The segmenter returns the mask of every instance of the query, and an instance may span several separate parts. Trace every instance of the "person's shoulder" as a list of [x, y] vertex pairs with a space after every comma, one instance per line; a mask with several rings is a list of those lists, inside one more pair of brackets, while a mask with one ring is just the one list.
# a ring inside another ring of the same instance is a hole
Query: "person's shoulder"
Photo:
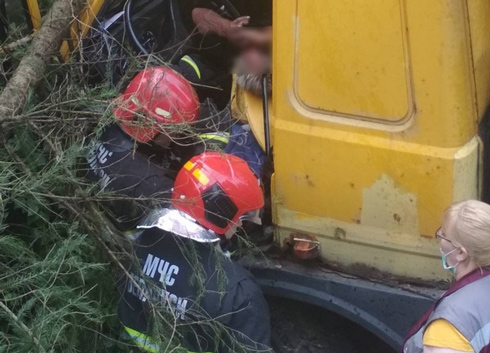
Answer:
[[466, 299], [477, 300], [480, 298], [487, 298], [488, 294], [490, 290], [490, 276], [486, 276], [465, 285], [447, 297], [452, 299], [450, 301], [460, 301], [464, 303], [468, 300]]
[[490, 293], [490, 276], [486, 276], [465, 286], [455, 293], [456, 296], [452, 303], [454, 307], [450, 308], [453, 310], [461, 310], [465, 307], [467, 312], [471, 313], [472, 319], [477, 319], [483, 314], [490, 318], [490, 308], [488, 305], [488, 293]]
[[433, 313], [432, 317], [446, 319], [458, 329], [465, 327], [470, 327], [475, 324], [477, 325], [482, 315], [490, 317], [490, 308], [487, 304], [488, 298], [488, 294], [490, 290], [490, 276], [487, 276], [464, 286], [445, 298], [443, 298]]
[[100, 134], [100, 139], [107, 139], [119, 137], [119, 138], [124, 137], [126, 137], [125, 133], [121, 129], [118, 124], [115, 123], [102, 127], [102, 131]]
[[212, 247], [206, 246], [201, 254], [201, 260], [202, 260], [209, 278], [213, 278], [218, 281], [224, 274], [226, 278], [226, 290], [227, 294], [230, 294], [237, 290], [238, 287], [245, 287], [250, 288], [256, 286], [258, 287], [252, 274], [241, 265], [227, 257], [219, 250], [217, 250]]
[[134, 244], [138, 247], [147, 248], [151, 245], [153, 247], [165, 244], [166, 246], [170, 246], [176, 243], [174, 236], [170, 233], [157, 227], [141, 228], [141, 226], [137, 226], [138, 235], [137, 240]]
[[254, 292], [261, 291], [253, 275], [241, 265], [231, 260], [228, 260], [230, 264], [227, 272], [228, 278], [228, 288], [230, 292], [237, 291], [247, 292], [250, 293]]
[[121, 152], [127, 152], [135, 147], [135, 141], [122, 130], [119, 125], [114, 123], [103, 128], [102, 132], [100, 134], [96, 140], [103, 144], [112, 151], [116, 153]]

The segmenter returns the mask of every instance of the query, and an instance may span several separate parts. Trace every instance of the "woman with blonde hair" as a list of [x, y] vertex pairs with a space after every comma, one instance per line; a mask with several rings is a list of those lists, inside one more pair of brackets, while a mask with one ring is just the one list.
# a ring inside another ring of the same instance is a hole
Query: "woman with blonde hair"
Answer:
[[442, 266], [453, 273], [456, 280], [435, 304], [412, 329], [404, 345], [403, 353], [454, 353], [463, 352], [490, 353], [490, 205], [474, 200], [469, 200], [452, 205], [444, 213], [441, 227], [435, 233], [440, 242]]

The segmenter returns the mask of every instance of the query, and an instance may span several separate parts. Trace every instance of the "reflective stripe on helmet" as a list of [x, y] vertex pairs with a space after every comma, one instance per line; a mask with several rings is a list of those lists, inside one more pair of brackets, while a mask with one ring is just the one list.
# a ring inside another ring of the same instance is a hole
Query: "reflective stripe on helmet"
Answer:
[[140, 348], [148, 352], [154, 353], [158, 353], [160, 349], [160, 345], [159, 344], [155, 342], [155, 340], [148, 336], [140, 332], [130, 328], [126, 326], [124, 326], [125, 331], [128, 333], [132, 341]]
[[186, 55], [185, 56], [180, 59], [180, 60], [185, 62], [189, 64], [194, 70], [199, 79], [201, 79], [201, 74], [200, 70], [198, 66], [195, 62], [190, 56]]
[[206, 186], [209, 182], [210, 181], [207, 175], [205, 175], [203, 171], [200, 169], [195, 169], [192, 173], [192, 174], [202, 185]]
[[194, 163], [193, 163], [190, 161], [189, 161], [185, 163], [184, 168], [189, 171], [194, 167]]

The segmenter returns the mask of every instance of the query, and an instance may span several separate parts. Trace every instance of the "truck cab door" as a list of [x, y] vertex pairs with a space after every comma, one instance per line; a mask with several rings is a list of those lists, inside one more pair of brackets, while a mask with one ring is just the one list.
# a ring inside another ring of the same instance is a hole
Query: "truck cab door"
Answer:
[[359, 265], [398, 275], [431, 279], [445, 277], [439, 265], [437, 244], [432, 238], [443, 210], [454, 201], [480, 197], [479, 155], [481, 146], [477, 134], [477, 124], [489, 102], [488, 80], [490, 75], [489, 36], [489, 3], [485, 1], [425, 1], [377, 0], [371, 1], [297, 0], [293, 1], [275, 1], [273, 55], [274, 175], [273, 210], [281, 241], [299, 232], [316, 236], [320, 242], [324, 259], [347, 266]]

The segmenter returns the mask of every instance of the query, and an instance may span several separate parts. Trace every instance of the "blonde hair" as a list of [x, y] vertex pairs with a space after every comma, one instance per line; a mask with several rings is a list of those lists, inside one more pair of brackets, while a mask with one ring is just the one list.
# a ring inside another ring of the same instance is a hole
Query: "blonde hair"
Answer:
[[490, 205], [476, 200], [470, 200], [454, 204], [447, 208], [443, 216], [443, 225], [448, 227], [450, 237], [454, 245], [464, 247], [474, 262], [479, 267], [483, 267], [490, 266]]

